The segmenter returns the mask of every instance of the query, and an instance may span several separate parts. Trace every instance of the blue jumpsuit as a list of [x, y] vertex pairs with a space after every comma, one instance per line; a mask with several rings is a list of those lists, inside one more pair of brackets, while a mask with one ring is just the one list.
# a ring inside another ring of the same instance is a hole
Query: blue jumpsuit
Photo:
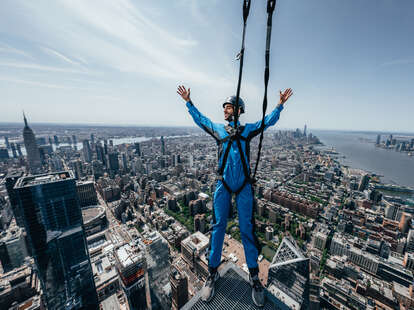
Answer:
[[[236, 197], [236, 202], [239, 219], [239, 226], [247, 265], [250, 270], [258, 267], [257, 260], [259, 253], [259, 246], [254, 231], [253, 204], [253, 191], [250, 183], [246, 183], [243, 188]], [[210, 243], [209, 268], [216, 268], [220, 263], [223, 244], [231, 202], [231, 194], [225, 187], [222, 181], [218, 180], [216, 186], [213, 203], [213, 225]], [[236, 141], [232, 141], [232, 146], [228, 155], [223, 175], [224, 180], [233, 192], [237, 191], [244, 183], [245, 177], [240, 156], [244, 156], [245, 162], [249, 164], [249, 141], [260, 133], [261, 120], [255, 123], [246, 124], [241, 134], [247, 140], [240, 140], [243, 152], [243, 154], [240, 154]], [[229, 135], [226, 130], [224, 124], [216, 124], [199, 112], [197, 108], [189, 100], [186, 104], [194, 121], [198, 126], [218, 140], [224, 139]], [[265, 129], [273, 125], [278, 121], [283, 105], [279, 105], [270, 114], [265, 117]], [[220, 143], [221, 147], [219, 150], [219, 167], [221, 167], [225, 151], [230, 140], [225, 141], [227, 142]], [[229, 125], [234, 127], [234, 122], [230, 122]]]

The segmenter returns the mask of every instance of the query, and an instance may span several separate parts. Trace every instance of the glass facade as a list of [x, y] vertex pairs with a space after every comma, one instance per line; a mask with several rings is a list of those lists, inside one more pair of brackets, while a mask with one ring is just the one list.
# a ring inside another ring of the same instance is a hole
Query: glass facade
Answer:
[[24, 177], [17, 182], [15, 188], [19, 206], [21, 211], [39, 276], [41, 280], [48, 309], [93, 309], [98, 308], [98, 304], [91, 265], [88, 254], [79, 201], [77, 195], [75, 180], [72, 172], [65, 171], [57, 173]]

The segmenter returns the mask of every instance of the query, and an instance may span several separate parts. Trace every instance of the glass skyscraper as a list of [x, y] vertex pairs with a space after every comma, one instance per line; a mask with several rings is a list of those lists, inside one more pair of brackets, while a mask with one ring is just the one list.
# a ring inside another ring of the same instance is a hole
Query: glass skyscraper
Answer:
[[18, 180], [14, 188], [21, 213], [27, 233], [32, 253], [36, 263], [37, 272], [42, 284], [47, 309], [98, 309], [98, 303], [92, 270], [88, 254], [81, 213], [74, 176], [70, 170], [62, 172], [23, 177]]

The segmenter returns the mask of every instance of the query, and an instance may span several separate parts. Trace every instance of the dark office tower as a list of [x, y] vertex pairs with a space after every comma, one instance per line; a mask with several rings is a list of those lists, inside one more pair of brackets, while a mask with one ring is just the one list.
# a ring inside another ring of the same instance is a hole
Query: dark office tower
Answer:
[[105, 138], [104, 143], [104, 155], [107, 155], [108, 154], [108, 150], [107, 141]]
[[108, 166], [109, 170], [114, 171], [112, 172], [117, 172], [119, 170], [119, 166], [118, 153], [109, 153], [107, 156]]
[[165, 141], [163, 136], [161, 136], [161, 147], [162, 155], [165, 155]]
[[20, 144], [16, 144], [17, 148], [17, 150], [19, 157], [22, 157], [23, 155], [21, 149], [21, 145]]
[[8, 150], [10, 148], [10, 144], [7, 136], [4, 137], [5, 141], [6, 147]]
[[113, 141], [111, 138], [109, 141], [110, 146], [113, 147], [114, 146]]
[[88, 140], [83, 140], [83, 147], [82, 152], [83, 150], [84, 160], [87, 162], [91, 162], [92, 160], [92, 153], [90, 145]]
[[49, 144], [52, 146], [53, 145], [53, 141], [51, 137], [48, 137]]
[[172, 309], [175, 310], [181, 309], [187, 302], [188, 300], [188, 281], [185, 275], [184, 275], [174, 266], [171, 267], [170, 280], [171, 289], [172, 303]]
[[307, 134], [307, 126], [305, 123], [304, 127], [304, 131], [303, 134], [306, 138]]
[[123, 169], [125, 171], [127, 171], [128, 167], [127, 162], [127, 157], [126, 153], [122, 153], [122, 157]]
[[77, 139], [75, 135], [72, 135], [72, 143], [73, 145], [77, 145]]
[[411, 139], [410, 142], [410, 147], [411, 149], [414, 148], [414, 139]]
[[9, 154], [7, 148], [0, 148], [0, 160], [10, 159], [9, 158]]
[[135, 145], [135, 151], [138, 156], [141, 156], [140, 145], [137, 141], [134, 145]]
[[370, 179], [368, 174], [366, 174], [361, 178], [358, 188], [359, 191], [364, 191], [367, 187], [369, 182], [369, 178]]
[[28, 170], [32, 173], [39, 173], [41, 170], [41, 166], [42, 166], [41, 162], [40, 153], [37, 145], [35, 136], [32, 130], [28, 125], [26, 118], [24, 114], [24, 118], [25, 126], [23, 132], [24, 143], [27, 155]]
[[95, 146], [96, 153], [97, 155], [97, 159], [103, 163], [105, 163], [104, 149], [103, 148], [100, 144], [101, 143], [97, 143]]
[[79, 160], [74, 160], [70, 162], [71, 169], [74, 171], [75, 177], [78, 181], [79, 180], [84, 176], [83, 171], [82, 162]]
[[100, 178], [99, 177], [103, 176], [104, 172], [103, 163], [97, 160], [93, 160], [95, 161], [92, 161], [92, 174], [94, 175], [94, 179], [96, 180]]
[[57, 136], [55, 134], [54, 137], [54, 142], [57, 147], [59, 144], [59, 140]]
[[379, 134], [377, 135], [376, 144], [379, 145], [381, 140], [381, 135]]
[[92, 132], [90, 136], [91, 140], [91, 143], [94, 144], [95, 142], [94, 138], [94, 134]]
[[88, 254], [81, 212], [79, 204], [74, 176], [70, 170], [56, 173], [23, 177], [18, 180], [15, 187], [19, 207], [22, 213], [26, 231], [44, 294], [47, 309], [97, 309], [98, 303], [91, 265]]
[[309, 270], [309, 258], [305, 257], [303, 253], [291, 237], [284, 237], [275, 255], [269, 268], [268, 275], [267, 289], [271, 293], [271, 297], [277, 306], [277, 309], [295, 309], [299, 310], [309, 309], [309, 283], [310, 279]]
[[20, 210], [18, 207], [18, 203], [16, 191], [13, 189], [15, 184], [23, 174], [22, 170], [18, 172], [11, 172], [6, 176], [5, 183], [7, 192], [13, 213], [16, 220], [17, 225], [21, 227], [24, 227], [24, 225]]
[[17, 157], [16, 147], [14, 143], [10, 143], [11, 151], [12, 149], [13, 158], [17, 158], [18, 156]]
[[199, 231], [203, 233], [207, 232], [206, 231], [206, 223], [205, 214], [196, 214], [194, 217], [194, 231]]

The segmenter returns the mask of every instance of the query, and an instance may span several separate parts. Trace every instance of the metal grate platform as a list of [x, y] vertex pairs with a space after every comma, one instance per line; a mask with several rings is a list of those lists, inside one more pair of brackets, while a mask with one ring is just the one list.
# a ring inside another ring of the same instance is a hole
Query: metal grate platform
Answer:
[[268, 310], [277, 309], [277, 307], [267, 299], [265, 306], [261, 308], [254, 305], [251, 295], [251, 288], [248, 282], [248, 275], [231, 263], [226, 265], [220, 273], [221, 277], [216, 284], [216, 289], [214, 298], [208, 303], [204, 303], [200, 298], [200, 291], [180, 310], [229, 310], [238, 309], [242, 310], [251, 309], [257, 309]]

